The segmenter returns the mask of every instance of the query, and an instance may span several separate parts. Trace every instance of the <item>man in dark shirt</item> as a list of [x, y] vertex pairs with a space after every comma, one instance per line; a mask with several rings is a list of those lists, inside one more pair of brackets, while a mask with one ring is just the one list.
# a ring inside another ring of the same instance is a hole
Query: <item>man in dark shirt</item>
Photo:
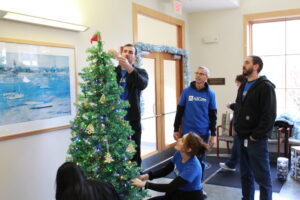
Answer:
[[135, 47], [131, 44], [125, 44], [121, 49], [121, 55], [117, 55], [119, 54], [114, 50], [110, 50], [107, 52], [114, 54], [116, 59], [118, 60], [119, 64], [116, 69], [117, 76], [117, 80], [119, 84], [124, 90], [121, 95], [121, 99], [129, 101], [130, 106], [127, 110], [127, 115], [125, 116], [125, 120], [128, 120], [131, 126], [135, 133], [132, 138], [137, 145], [136, 153], [133, 158], [133, 161], [136, 161], [140, 167], [142, 161], [141, 158], [141, 116], [140, 101], [141, 91], [147, 87], [148, 81], [148, 76], [147, 72], [143, 69], [135, 67], [134, 63], [136, 59], [137, 52]]
[[272, 200], [272, 186], [271, 181], [269, 160], [268, 143], [268, 135], [272, 130], [276, 116], [276, 104], [275, 85], [268, 80], [265, 76], [258, 76], [263, 67], [263, 63], [260, 57], [256, 56], [249, 56], [245, 58], [243, 66], [243, 73], [247, 78], [242, 84], [239, 89], [236, 101], [236, 105], [234, 115], [234, 127], [238, 135], [240, 148], [240, 165], [242, 189], [243, 200], [254, 200], [254, 194], [255, 190], [254, 183], [254, 179], [260, 187], [260, 200]]

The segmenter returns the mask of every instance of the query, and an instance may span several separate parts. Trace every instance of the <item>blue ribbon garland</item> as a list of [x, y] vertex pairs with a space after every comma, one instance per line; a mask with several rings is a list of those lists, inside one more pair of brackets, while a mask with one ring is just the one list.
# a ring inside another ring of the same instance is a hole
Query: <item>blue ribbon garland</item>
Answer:
[[164, 45], [156, 45], [139, 42], [135, 44], [135, 46], [137, 50], [137, 65], [138, 67], [142, 67], [142, 53], [143, 51], [152, 52], [163, 52], [170, 53], [170, 54], [183, 56], [184, 66], [184, 77], [185, 87], [187, 87], [189, 85], [190, 81], [190, 75], [188, 63], [188, 54], [186, 50], [170, 46]]
[[[141, 68], [142, 66], [142, 56], [144, 51], [149, 52], [164, 52], [172, 54], [175, 56], [183, 56], [184, 66], [184, 77], [185, 87], [187, 87], [189, 85], [190, 81], [190, 75], [188, 63], [188, 54], [186, 50], [170, 46], [162, 45], [156, 45], [139, 42], [135, 44], [135, 47], [137, 51], [137, 67]], [[141, 114], [143, 115], [144, 109], [144, 101], [143, 96], [142, 94], [140, 101], [141, 110]]]

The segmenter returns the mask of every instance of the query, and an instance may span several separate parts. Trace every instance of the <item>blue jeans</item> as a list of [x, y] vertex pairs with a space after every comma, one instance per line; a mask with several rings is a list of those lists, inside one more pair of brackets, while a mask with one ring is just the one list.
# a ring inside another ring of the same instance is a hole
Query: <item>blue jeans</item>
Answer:
[[239, 160], [239, 140], [237, 135], [235, 135], [234, 138], [232, 147], [232, 151], [230, 159], [226, 162], [226, 165], [230, 168], [234, 169], [236, 166]]
[[[202, 171], [202, 177], [201, 182], [203, 182], [204, 176], [205, 168], [206, 154], [204, 153], [203, 155], [199, 156], [198, 157], [199, 160], [201, 165]], [[205, 143], [209, 143], [208, 142], [210, 135], [200, 135], [200, 136], [203, 140]]]
[[241, 173], [242, 193], [243, 197], [242, 200], [254, 200], [254, 195], [255, 189], [254, 182], [254, 178], [259, 186], [260, 192], [260, 200], [272, 200], [272, 188], [270, 170], [269, 156], [268, 147], [268, 143], [267, 139], [265, 139], [254, 141], [250, 141], [248, 138], [248, 147], [244, 147], [244, 139], [239, 138], [240, 154], [240, 169]]

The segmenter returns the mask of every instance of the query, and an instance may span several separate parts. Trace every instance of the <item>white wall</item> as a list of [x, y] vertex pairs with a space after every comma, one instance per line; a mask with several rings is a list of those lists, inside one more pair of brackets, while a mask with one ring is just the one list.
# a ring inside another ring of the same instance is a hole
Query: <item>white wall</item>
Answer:
[[[179, 16], [173, 13], [169, 0], [63, 0], [51, 0], [47, 1], [33, 0], [0, 0], [0, 9], [50, 17], [75, 23], [81, 23], [90, 27], [88, 31], [80, 33], [7, 21], [0, 20], [0, 37], [4, 37], [57, 43], [70, 44], [76, 46], [76, 59], [77, 71], [81, 70], [86, 64], [86, 55], [85, 50], [90, 46], [89, 39], [94, 32], [98, 30], [102, 32], [102, 36], [105, 43], [105, 48], [116, 48], [125, 43], [132, 42], [131, 4], [133, 1], [145, 6], [175, 17], [186, 20], [186, 16]], [[217, 99], [220, 113], [225, 110], [225, 103], [234, 99], [236, 90], [234, 83], [234, 78], [236, 74], [241, 72], [241, 68], [243, 56], [243, 38], [242, 15], [248, 13], [262, 12], [283, 9], [300, 8], [300, 0], [241, 0], [241, 8], [223, 11], [209, 12], [198, 14], [191, 14], [188, 18], [186, 30], [186, 46], [190, 51], [190, 63], [193, 68], [201, 64], [209, 66], [213, 77], [226, 77], [226, 86], [213, 86], [217, 94]], [[59, 165], [64, 161], [70, 140], [69, 130], [61, 130], [0, 142], [0, 200], [46, 200], [54, 199], [54, 183], [56, 171]], [[220, 39], [219, 44], [204, 45], [201, 41], [202, 36], [210, 35], [219, 33]], [[34, 6], [39, 9], [34, 10]]]
[[[226, 80], [226, 85], [218, 86], [212, 86], [212, 89], [216, 92], [218, 108], [218, 122], [221, 123], [221, 113], [227, 110], [225, 106], [227, 102], [234, 101], [236, 96], [236, 86], [234, 82], [236, 75], [242, 73], [243, 49], [243, 15], [253, 13], [300, 8], [300, 0], [241, 0], [240, 4], [240, 8], [225, 10], [190, 14], [188, 17], [189, 25], [190, 54], [191, 74], [198, 65], [205, 65], [209, 67], [211, 71], [211, 77], [224, 77]], [[220, 39], [218, 43], [212, 44], [203, 44], [201, 40], [204, 36], [218, 35]]]
[[[184, 20], [187, 17], [174, 14], [169, 0], [97, 0], [51, 0], [47, 1], [33, 0], [12, 0], [8, 1], [4, 0], [0, 0], [0, 9], [24, 13], [31, 15], [46, 17], [76, 23], [81, 23], [91, 28], [85, 32], [81, 33], [62, 30], [14, 22], [10, 21], [0, 20], [0, 37], [4, 37], [74, 45], [76, 48], [76, 63], [77, 71], [80, 71], [86, 64], [85, 60], [87, 56], [85, 52], [90, 45], [89, 40], [93, 33], [98, 30], [102, 32], [102, 37], [105, 44], [105, 49], [112, 48], [117, 48], [121, 45], [132, 41], [133, 36], [132, 31], [132, 1], [136, 3]], [[64, 162], [70, 141], [70, 129], [62, 130], [9, 140], [4, 141], [0, 141], [0, 200], [47, 200], [54, 199], [54, 186], [56, 172], [57, 168]]]

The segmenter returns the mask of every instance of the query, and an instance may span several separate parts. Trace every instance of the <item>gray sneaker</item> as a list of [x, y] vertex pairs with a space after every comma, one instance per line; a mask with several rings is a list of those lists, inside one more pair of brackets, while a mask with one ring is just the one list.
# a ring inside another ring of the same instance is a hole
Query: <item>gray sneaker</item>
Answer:
[[221, 168], [227, 171], [236, 171], [236, 169], [235, 168], [231, 168], [226, 165], [226, 163], [221, 163], [223, 162], [219, 163], [220, 168]]
[[206, 192], [203, 190], [202, 189], [203, 197], [205, 200], [207, 197], [207, 192]]

